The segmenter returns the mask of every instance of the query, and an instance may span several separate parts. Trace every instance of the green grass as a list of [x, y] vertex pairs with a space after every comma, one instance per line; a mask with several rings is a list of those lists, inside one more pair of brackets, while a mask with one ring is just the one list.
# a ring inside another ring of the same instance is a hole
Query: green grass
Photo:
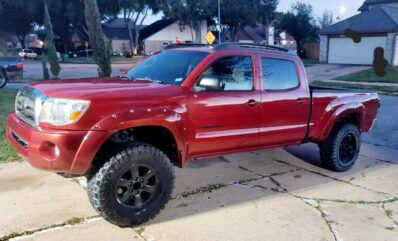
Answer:
[[398, 83], [398, 67], [387, 66], [387, 72], [386, 76], [382, 77], [376, 75], [373, 69], [366, 70], [344, 76], [338, 77], [337, 80], [356, 82], [370, 82], [391, 83]]
[[302, 61], [305, 67], [310, 67], [314, 65], [319, 64], [319, 60], [317, 59], [302, 59]]
[[16, 161], [20, 160], [20, 159], [6, 139], [5, 130], [6, 119], [8, 114], [14, 111], [14, 104], [15, 98], [17, 91], [11, 90], [7, 90], [1, 89], [0, 92], [0, 163], [10, 161]]
[[[121, 56], [112, 56], [111, 59], [112, 64], [119, 64], [117, 63], [124, 64], [133, 64], [141, 57], [128, 58]], [[88, 58], [84, 57], [80, 57], [76, 58], [68, 58], [67, 60], [60, 62], [63, 63], [82, 64], [93, 64], [95, 63], [93, 58], [91, 57]]]
[[311, 86], [323, 87], [342, 88], [350, 89], [371, 90], [376, 91], [381, 94], [394, 95], [398, 95], [398, 87], [386, 86], [376, 86], [357, 84], [352, 84], [338, 83], [332, 82], [316, 81], [311, 83]]

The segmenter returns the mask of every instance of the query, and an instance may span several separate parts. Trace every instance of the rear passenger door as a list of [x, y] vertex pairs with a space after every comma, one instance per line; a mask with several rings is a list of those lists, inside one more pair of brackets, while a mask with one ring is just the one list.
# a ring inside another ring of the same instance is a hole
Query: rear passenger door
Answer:
[[273, 146], [291, 144], [300, 142], [305, 138], [307, 130], [307, 125], [310, 113], [310, 99], [305, 73], [300, 71], [301, 64], [296, 58], [290, 57], [278, 57], [263, 55], [259, 55], [259, 63], [261, 71], [261, 75], [262, 89], [261, 93], [262, 97], [261, 106], [261, 122], [259, 130], [260, 137], [259, 144], [263, 146]]

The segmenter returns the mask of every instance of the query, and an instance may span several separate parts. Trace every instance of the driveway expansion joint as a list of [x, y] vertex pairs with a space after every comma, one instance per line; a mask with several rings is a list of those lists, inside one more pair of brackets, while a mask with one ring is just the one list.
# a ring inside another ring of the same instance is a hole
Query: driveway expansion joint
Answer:
[[63, 228], [70, 227], [82, 224], [93, 220], [100, 219], [100, 215], [96, 215], [94, 216], [83, 218], [77, 218], [75, 217], [68, 220], [64, 222], [56, 224], [52, 224], [41, 228], [12, 233], [4, 236], [0, 237], [0, 241], [17, 240], [19, 240], [39, 233], [51, 231], [51, 230]]

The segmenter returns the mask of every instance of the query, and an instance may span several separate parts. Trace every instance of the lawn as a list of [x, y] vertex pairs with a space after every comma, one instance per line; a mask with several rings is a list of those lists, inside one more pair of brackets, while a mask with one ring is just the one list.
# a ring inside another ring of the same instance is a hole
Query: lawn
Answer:
[[[139, 60], [141, 58], [139, 57], [128, 58], [121, 56], [112, 56], [111, 59], [112, 64], [133, 64]], [[93, 58], [91, 57], [88, 58], [84, 57], [79, 57], [77, 58], [68, 58], [67, 60], [60, 62], [63, 63], [84, 64], [93, 64], [95, 63]]]
[[302, 59], [302, 61], [305, 67], [310, 67], [314, 65], [319, 64], [319, 60], [317, 59]]
[[316, 82], [311, 83], [311, 86], [326, 87], [339, 88], [352, 89], [371, 90], [377, 91], [377, 92], [381, 94], [394, 95], [398, 95], [398, 87], [384, 86], [374, 86], [359, 84], [350, 84], [330, 82], [318, 81], [314, 81]]
[[337, 80], [347, 81], [356, 82], [369, 82], [398, 83], [398, 67], [394, 67], [390, 66], [388, 67], [386, 72], [387, 72], [386, 76], [382, 77], [380, 77], [376, 75], [373, 69], [366, 70], [351, 74], [344, 76], [338, 77]]
[[13, 161], [20, 160], [20, 159], [16, 154], [6, 139], [5, 132], [5, 128], [6, 118], [8, 114], [14, 110], [14, 103], [15, 97], [17, 92], [12, 90], [7, 90], [1, 89], [0, 92], [0, 162]]

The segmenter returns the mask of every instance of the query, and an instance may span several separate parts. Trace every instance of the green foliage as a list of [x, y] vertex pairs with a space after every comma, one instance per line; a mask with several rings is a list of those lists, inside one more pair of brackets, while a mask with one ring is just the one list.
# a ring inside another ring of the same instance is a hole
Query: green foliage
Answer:
[[263, 24], [268, 25], [275, 16], [275, 11], [278, 1], [276, 0], [248, 0], [244, 1], [238, 0], [221, 0], [221, 19], [222, 23], [228, 26], [230, 34], [231, 40], [236, 41], [237, 32], [244, 27], [249, 25], [253, 26], [259, 23]]
[[4, 89], [1, 89], [0, 92], [0, 163], [8, 161], [11, 161], [20, 160], [20, 159], [11, 146], [8, 142], [6, 138], [5, 130], [6, 120], [8, 114], [14, 111], [15, 106], [14, 108], [15, 99], [17, 91]]
[[297, 43], [298, 54], [299, 53], [301, 57], [304, 57], [302, 45], [307, 42], [315, 42], [319, 41], [319, 28], [314, 17], [313, 8], [310, 4], [299, 3], [294, 4], [289, 12], [285, 14], [282, 14], [278, 22], [277, 27], [278, 31], [285, 31], [294, 38]]
[[382, 77], [378, 76], [375, 72], [373, 68], [366, 70], [361, 71], [347, 75], [343, 76], [337, 78], [337, 80], [349, 81], [354, 82], [370, 82], [391, 83], [398, 83], [398, 67], [388, 66], [386, 70], [386, 75]]
[[108, 46], [105, 42], [104, 36], [101, 24], [101, 18], [98, 6], [96, 0], [84, 0], [85, 11], [85, 17], [89, 35], [90, 43], [94, 55], [93, 56], [95, 61], [100, 69], [99, 76], [110, 76], [112, 71], [111, 67], [110, 52], [107, 46]]
[[20, 42], [22, 47], [25, 48], [25, 41], [26, 35], [30, 33], [33, 29], [34, 23], [38, 21], [37, 17], [38, 17], [37, 13], [41, 5], [41, 0], [30, 0], [28, 1], [24, 0], [0, 0], [0, 29], [11, 34], [15, 34]]
[[84, 8], [83, 4], [81, 0], [70, 0], [66, 1], [54, 0], [45, 0], [47, 7], [51, 16], [51, 21], [53, 28], [54, 33], [60, 37], [61, 48], [63, 52], [67, 52], [72, 49], [72, 40], [73, 32], [77, 26], [85, 26], [84, 12]]
[[47, 5], [45, 3], [44, 20], [44, 27], [46, 34], [46, 38], [44, 46], [46, 51], [46, 58], [49, 63], [51, 72], [53, 76], [53, 77], [57, 77], [59, 74], [61, 70], [54, 41], [54, 35], [51, 20], [51, 18], [49, 14]]
[[165, 2], [163, 6], [165, 15], [170, 18], [174, 18], [179, 20], [179, 24], [183, 27], [188, 25], [191, 29], [192, 41], [195, 42], [200, 42], [199, 36], [201, 21], [206, 20], [211, 20], [215, 16], [217, 4], [212, 0], [204, 0], [200, 1], [192, 0], [170, 0]]

